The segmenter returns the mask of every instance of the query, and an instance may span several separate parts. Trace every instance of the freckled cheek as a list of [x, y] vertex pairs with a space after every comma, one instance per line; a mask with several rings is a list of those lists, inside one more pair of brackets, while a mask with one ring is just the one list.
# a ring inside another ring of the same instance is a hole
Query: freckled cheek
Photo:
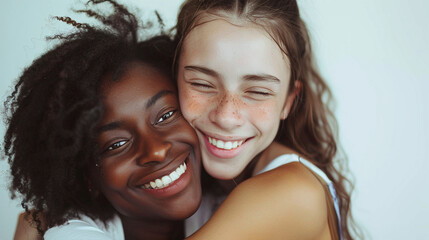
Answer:
[[207, 110], [211, 108], [210, 103], [213, 101], [210, 101], [208, 97], [201, 94], [194, 93], [190, 90], [188, 90], [184, 89], [180, 94], [180, 102], [181, 110], [186, 120], [192, 124], [193, 124], [193, 121], [197, 120], [200, 118], [205, 114]]

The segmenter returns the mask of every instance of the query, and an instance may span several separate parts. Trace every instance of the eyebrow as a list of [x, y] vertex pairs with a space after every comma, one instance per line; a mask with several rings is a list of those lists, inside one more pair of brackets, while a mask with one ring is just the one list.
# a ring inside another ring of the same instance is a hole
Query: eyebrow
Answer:
[[215, 71], [211, 69], [205, 67], [199, 66], [185, 66], [184, 69], [187, 70], [195, 71], [203, 73], [210, 76], [218, 78], [219, 76], [219, 74]]
[[122, 123], [117, 121], [116, 122], [112, 122], [105, 125], [101, 126], [96, 130], [100, 133], [116, 129], [120, 128], [122, 125]]
[[155, 104], [156, 101], [158, 100], [162, 97], [166, 96], [167, 95], [174, 95], [175, 93], [175, 92], [168, 90], [162, 90], [160, 91], [150, 98], [146, 104], [145, 108], [147, 109], [148, 108]]
[[[155, 104], [157, 100], [158, 100], [164, 96], [169, 95], [174, 95], [175, 93], [175, 92], [168, 90], [161, 90], [150, 98], [147, 102], [145, 106], [145, 110]], [[111, 122], [102, 126], [101, 126], [97, 129], [100, 133], [120, 128], [123, 124], [123, 123], [119, 121], [114, 121], [116, 122]]]
[[[260, 74], [249, 74], [242, 77], [244, 80], [249, 81], [267, 81], [271, 82], [280, 83], [280, 80], [276, 77], [272, 75], [268, 74], [264, 74], [262, 73]], [[214, 77], [219, 78], [220, 74], [213, 70], [205, 67], [199, 66], [185, 66], [184, 69], [187, 70], [200, 72], [207, 75]]]
[[280, 80], [276, 77], [272, 75], [268, 74], [249, 74], [251, 75], [246, 75], [242, 78], [245, 80], [250, 81], [267, 81], [271, 82], [280, 83]]

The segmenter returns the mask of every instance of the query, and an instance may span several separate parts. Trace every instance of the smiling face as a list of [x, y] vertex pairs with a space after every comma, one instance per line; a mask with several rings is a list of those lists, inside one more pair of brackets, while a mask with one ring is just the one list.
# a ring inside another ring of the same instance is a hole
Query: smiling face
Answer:
[[286, 118], [293, 101], [293, 95], [287, 95], [290, 78], [289, 62], [278, 46], [268, 34], [261, 28], [252, 24], [241, 25], [231, 24], [228, 19], [219, 18], [196, 26], [184, 39], [178, 66], [178, 83], [181, 108], [184, 116], [196, 130], [201, 146], [203, 164], [207, 172], [212, 176], [219, 179], [230, 179], [239, 175], [251, 160], [264, 150], [274, 139], [278, 129], [280, 120]]
[[156, 69], [141, 62], [131, 62], [119, 81], [112, 81], [111, 74], [106, 76], [103, 80], [101, 90], [102, 99], [105, 109], [103, 118], [99, 126], [100, 132], [97, 139], [100, 150], [99, 168], [93, 167], [93, 177], [98, 183], [100, 189], [113, 206], [121, 215], [135, 219], [183, 219], [189, 216], [198, 208], [201, 197], [200, 176], [200, 157], [197, 138], [194, 131], [180, 114], [175, 88], [170, 79]]

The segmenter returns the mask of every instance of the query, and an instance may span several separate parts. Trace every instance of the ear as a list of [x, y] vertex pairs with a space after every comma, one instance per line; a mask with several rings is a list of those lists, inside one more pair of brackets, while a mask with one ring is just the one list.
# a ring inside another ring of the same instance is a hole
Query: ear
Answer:
[[282, 110], [281, 116], [281, 120], [285, 120], [287, 117], [293, 104], [296, 97], [300, 92], [302, 88], [302, 84], [300, 81], [296, 80], [295, 79], [294, 86], [294, 91], [287, 96], [285, 102], [284, 106]]

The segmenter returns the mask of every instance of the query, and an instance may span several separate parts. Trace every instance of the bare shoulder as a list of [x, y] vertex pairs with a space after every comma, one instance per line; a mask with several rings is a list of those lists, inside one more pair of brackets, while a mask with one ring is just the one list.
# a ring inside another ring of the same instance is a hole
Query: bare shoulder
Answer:
[[[242, 183], [231, 193], [212, 218], [203, 228], [204, 234], [194, 239], [211, 239], [206, 237], [211, 232], [222, 239], [330, 239], [325, 237], [329, 230], [327, 222], [327, 210], [325, 197], [323, 187], [313, 173], [300, 163], [290, 163], [249, 179]], [[228, 234], [220, 236], [217, 233], [228, 230]]]
[[327, 224], [327, 209], [325, 192], [322, 185], [312, 172], [300, 163], [296, 162], [284, 165], [272, 170], [252, 178], [247, 181], [239, 188], [237, 188], [237, 194], [241, 194], [246, 195], [259, 193], [259, 199], [255, 199], [260, 203], [264, 202], [274, 207], [270, 211], [276, 211], [284, 222], [297, 229], [303, 227], [307, 230], [313, 227], [316, 232], [318, 228], [322, 229]]

